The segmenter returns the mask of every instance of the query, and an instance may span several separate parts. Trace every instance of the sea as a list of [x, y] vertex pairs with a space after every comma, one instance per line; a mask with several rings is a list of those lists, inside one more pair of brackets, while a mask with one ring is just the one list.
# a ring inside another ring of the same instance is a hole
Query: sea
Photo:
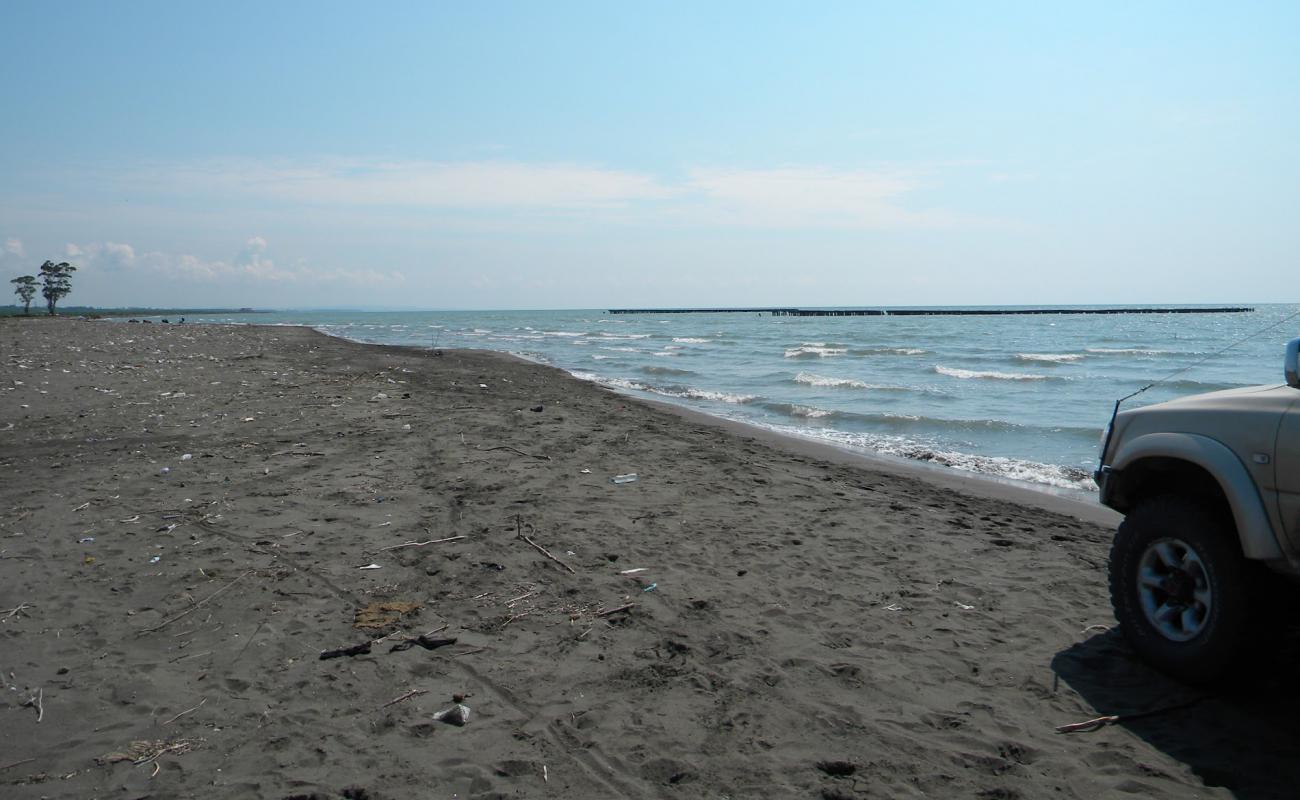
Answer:
[[1127, 408], [1215, 390], [1283, 382], [1282, 362], [1286, 341], [1300, 335], [1300, 305], [1271, 305], [1243, 313], [1184, 314], [933, 316], [777, 316], [762, 312], [611, 314], [601, 310], [355, 312], [351, 311], [296, 311], [190, 317], [189, 322], [305, 325], [348, 340], [432, 348], [477, 348], [501, 351], [564, 369], [576, 377], [630, 395], [670, 402], [720, 417], [877, 456], [912, 460], [1067, 494], [1093, 493], [1099, 441], [1117, 400], [1161, 379], [1159, 384], [1125, 402]]

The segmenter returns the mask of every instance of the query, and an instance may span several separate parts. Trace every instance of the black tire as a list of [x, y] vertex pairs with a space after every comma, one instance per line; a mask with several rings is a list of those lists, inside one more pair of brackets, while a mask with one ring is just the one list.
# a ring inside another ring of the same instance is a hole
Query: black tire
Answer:
[[[1142, 503], [1123, 520], [1113, 541], [1109, 566], [1110, 593], [1115, 615], [1126, 639], [1143, 659], [1167, 674], [1191, 683], [1206, 684], [1224, 675], [1251, 637], [1251, 591], [1247, 562], [1241, 554], [1233, 524], [1225, 515], [1185, 497], [1161, 496]], [[1166, 565], [1176, 562], [1187, 568], [1170, 568]], [[1158, 580], [1160, 588], [1151, 587]]]

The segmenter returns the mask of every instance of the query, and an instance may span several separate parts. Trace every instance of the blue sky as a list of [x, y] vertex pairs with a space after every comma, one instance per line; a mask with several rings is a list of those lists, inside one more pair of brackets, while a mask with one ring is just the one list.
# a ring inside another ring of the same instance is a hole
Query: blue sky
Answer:
[[0, 3], [0, 278], [34, 272], [46, 257], [78, 264], [71, 304], [488, 308], [734, 305], [874, 305], [1296, 301], [1293, 278], [1300, 235], [1300, 6], [1293, 3], [822, 3], [430, 3]]

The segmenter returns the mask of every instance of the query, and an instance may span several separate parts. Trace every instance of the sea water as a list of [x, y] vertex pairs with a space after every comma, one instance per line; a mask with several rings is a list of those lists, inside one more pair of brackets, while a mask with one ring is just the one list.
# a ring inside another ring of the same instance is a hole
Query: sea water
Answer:
[[1116, 400], [1178, 370], [1203, 362], [1126, 403], [1130, 407], [1212, 390], [1281, 382], [1285, 341], [1300, 335], [1300, 317], [1219, 354], [1221, 349], [1300, 310], [1300, 305], [1259, 305], [1251, 313], [1092, 315], [787, 317], [756, 313], [647, 314], [612, 315], [600, 310], [557, 311], [285, 312], [203, 317], [192, 321], [300, 324], [355, 341], [446, 348], [479, 348], [503, 351], [565, 369], [577, 377], [627, 393], [673, 402], [721, 417], [873, 453], [928, 462], [971, 472], [1067, 490], [1092, 491], [1099, 439]]

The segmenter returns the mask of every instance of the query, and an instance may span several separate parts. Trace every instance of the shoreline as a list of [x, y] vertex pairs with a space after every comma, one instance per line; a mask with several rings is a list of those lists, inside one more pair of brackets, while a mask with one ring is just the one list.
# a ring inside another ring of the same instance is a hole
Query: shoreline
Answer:
[[[587, 381], [619, 395], [678, 412], [688, 419], [713, 422], [721, 427], [776, 442], [785, 442], [787, 447], [798, 449], [808, 448], [810, 454], [833, 460], [846, 455], [881, 470], [894, 470], [953, 489], [960, 489], [1069, 515], [1114, 528], [1123, 516], [1099, 504], [1091, 492], [977, 472], [874, 451], [867, 448], [839, 444], [813, 436], [778, 430], [753, 422], [726, 417], [664, 399], [592, 380]], [[281, 323], [278, 327], [302, 327], [349, 343], [371, 346], [410, 347], [420, 349], [490, 353], [514, 358], [524, 363], [558, 369], [575, 380], [583, 380], [567, 369], [519, 352], [481, 348], [425, 348], [419, 345], [392, 345], [355, 339], [321, 330], [307, 324]], [[254, 326], [260, 323], [240, 323]]]
[[[1194, 711], [1154, 715], [1081, 737], [1055, 733], [1060, 724], [1178, 704], [1190, 691], [1142, 666], [1114, 632], [1104, 584], [1109, 529], [1072, 516], [870, 465], [864, 459], [616, 393], [505, 353], [357, 344], [301, 326], [116, 326], [62, 320], [42, 325], [0, 324], [0, 498], [1, 786], [13, 798], [110, 796], [337, 797], [348, 786], [391, 800], [432, 792], [470, 797], [1062, 796], [1261, 797], [1291, 790], [1300, 771], [1276, 744], [1290, 708], [1269, 698], [1206, 698]], [[472, 711], [464, 727], [435, 719], [457, 695]]]

